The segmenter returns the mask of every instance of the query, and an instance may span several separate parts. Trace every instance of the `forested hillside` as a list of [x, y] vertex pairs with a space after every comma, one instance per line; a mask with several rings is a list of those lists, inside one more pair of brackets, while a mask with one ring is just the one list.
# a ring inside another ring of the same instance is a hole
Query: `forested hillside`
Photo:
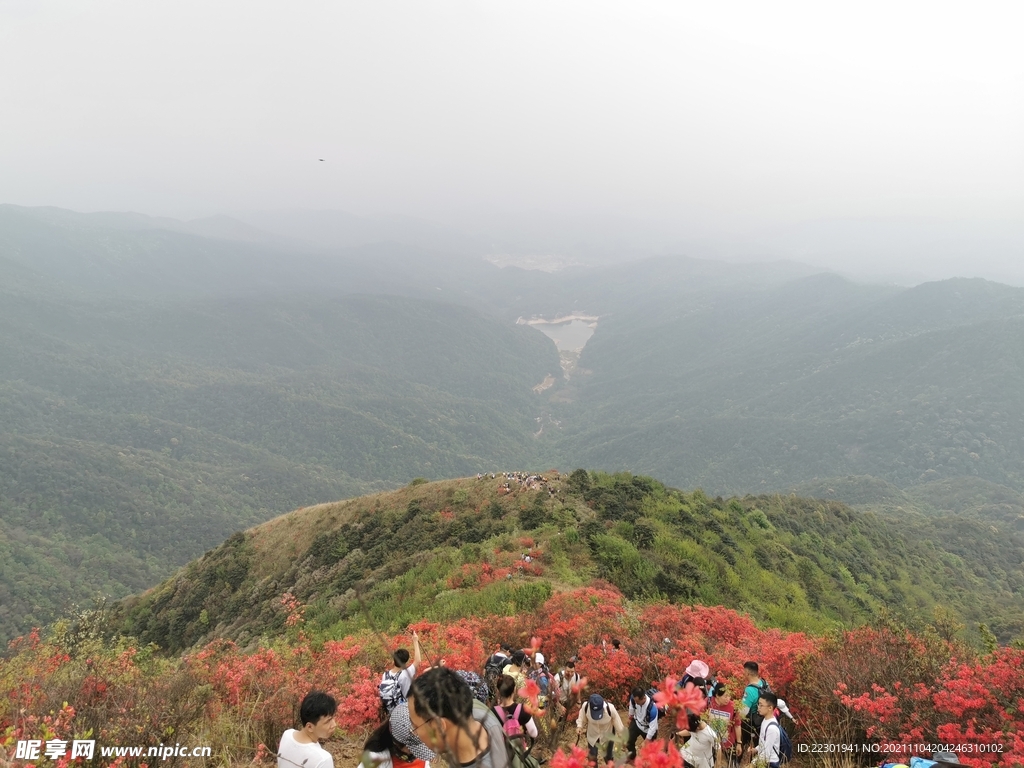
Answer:
[[756, 294], [711, 297], [703, 306], [681, 307], [669, 318], [640, 307], [608, 318], [585, 348], [579, 365], [591, 372], [575, 381], [574, 406], [566, 412], [563, 451], [581, 465], [614, 467], [620, 462], [678, 484], [732, 492], [781, 489], [796, 483], [851, 474], [875, 476], [903, 488], [941, 478], [978, 477], [1024, 490], [1024, 388], [1024, 291], [977, 280], [954, 280], [907, 289], [857, 286], [836, 276], [815, 276]]
[[466, 308], [394, 297], [366, 297], [206, 300], [162, 306], [51, 301], [7, 294], [0, 299], [0, 468], [0, 636], [49, 619], [72, 602], [141, 590], [236, 531], [295, 507], [398, 485], [417, 475], [457, 475], [487, 467], [529, 462], [540, 404], [531, 388], [559, 369], [556, 351], [538, 331], [499, 322]]
[[511, 614], [532, 610], [562, 588], [588, 586], [596, 579], [610, 582], [629, 598], [727, 606], [772, 626], [808, 632], [855, 625], [887, 615], [919, 627], [942, 616], [971, 625], [964, 638], [975, 638], [979, 622], [997, 627], [1005, 643], [1024, 633], [1024, 563], [1001, 575], [977, 573], [967, 558], [948, 553], [939, 542], [919, 540], [920, 531], [840, 504], [790, 496], [754, 496], [724, 500], [668, 489], [654, 479], [626, 474], [608, 475], [577, 470], [567, 476], [551, 472], [527, 481], [503, 476], [415, 484], [398, 491], [299, 510], [235, 536], [157, 588], [119, 604], [108, 621], [111, 628], [174, 652], [223, 636], [244, 644], [283, 632], [288, 611], [279, 598], [285, 592], [306, 605], [305, 625], [330, 637], [344, 637], [372, 625], [390, 633], [419, 620], [447, 621], [470, 615]]
[[[519, 467], [533, 471], [580, 466], [653, 475], [676, 487], [703, 488], [708, 496], [789, 491], [857, 504], [958, 558], [975, 577], [990, 572], [1003, 605], [1018, 597], [1024, 454], [1024, 291], [979, 280], [954, 280], [905, 288], [860, 285], [792, 263], [741, 265], [670, 257], [552, 273], [495, 267], [479, 258], [431, 250], [443, 241], [403, 229], [402, 244], [366, 241], [345, 250], [288, 240], [224, 218], [185, 223], [130, 214], [90, 214], [0, 206], [0, 456], [0, 638], [47, 621], [72, 603], [144, 589], [237, 531], [297, 507], [399, 487], [415, 477], [441, 478]], [[596, 331], [564, 380], [553, 343], [515, 319], [576, 312], [599, 316]], [[1013, 635], [1014, 620], [1006, 619], [1000, 636]]]

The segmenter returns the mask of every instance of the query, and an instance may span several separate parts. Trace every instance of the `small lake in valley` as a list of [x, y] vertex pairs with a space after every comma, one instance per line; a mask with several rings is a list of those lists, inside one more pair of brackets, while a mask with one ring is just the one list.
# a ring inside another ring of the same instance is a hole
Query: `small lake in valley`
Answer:
[[553, 340], [560, 351], [578, 351], [582, 349], [595, 331], [597, 323], [597, 318], [587, 318], [572, 317], [553, 322], [532, 320], [527, 323], [543, 332]]

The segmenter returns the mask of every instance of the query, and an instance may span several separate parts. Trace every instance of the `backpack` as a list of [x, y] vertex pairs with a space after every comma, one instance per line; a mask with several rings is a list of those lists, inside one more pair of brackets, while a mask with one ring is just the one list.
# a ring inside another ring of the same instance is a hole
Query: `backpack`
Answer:
[[777, 720], [775, 723], [779, 729], [780, 733], [779, 761], [781, 763], [791, 761], [793, 752], [791, 741], [786, 731]]
[[540, 696], [546, 699], [550, 692], [551, 675], [546, 666], [542, 666], [531, 673], [530, 677], [537, 683], [540, 690]]
[[523, 745], [525, 734], [513, 738], [505, 737], [505, 741], [509, 766], [509, 768], [540, 768], [541, 764], [539, 759], [531, 755], [532, 747], [526, 749]]
[[475, 672], [463, 670], [456, 670], [456, 674], [460, 676], [468, 685], [474, 698], [487, 705], [490, 695], [490, 688], [486, 682]]
[[510, 658], [502, 655], [492, 654], [485, 663], [484, 670], [484, 680], [489, 687], [489, 691], [496, 693], [498, 683], [502, 674], [503, 667], [510, 662]]
[[400, 704], [405, 701], [405, 697], [402, 692], [400, 682], [400, 674], [389, 670], [384, 673], [381, 681], [378, 687], [378, 692], [384, 709], [389, 713], [393, 710]]
[[[527, 749], [524, 745], [526, 735], [518, 721], [521, 703], [517, 708], [513, 717], [509, 718], [505, 712], [498, 706], [491, 710], [493, 715], [497, 717], [502, 725], [503, 736], [505, 743], [509, 768], [540, 768], [540, 761], [531, 755], [532, 745]], [[520, 729], [519, 735], [509, 736], [506, 727], [506, 720], [509, 724], [514, 721]], [[474, 703], [474, 711], [477, 712], [477, 705]]]
[[[755, 735], [759, 733], [762, 722], [763, 723], [764, 717], [757, 712], [756, 700], [754, 706], [752, 706], [747, 714], [746, 718]], [[748, 688], [755, 688], [759, 693], [772, 692], [771, 688], [767, 681], [762, 679], [760, 686], [749, 684], [744, 688], [744, 694]]]
[[518, 721], [522, 711], [522, 703], [517, 704], [511, 716], [507, 714], [502, 706], [498, 706], [494, 707], [494, 711], [501, 722], [503, 730], [506, 736], [510, 738], [519, 737], [523, 736], [524, 732], [521, 723]]
[[493, 675], [500, 676], [504, 666], [510, 662], [509, 657], [497, 654], [492, 654], [485, 663], [484, 671], [485, 677]]
[[648, 723], [652, 719], [651, 712], [656, 711], [658, 718], [664, 717], [667, 713], [667, 707], [657, 707], [654, 700], [654, 696], [658, 693], [658, 690], [654, 688], [647, 689], [647, 695], [650, 700], [648, 712]]

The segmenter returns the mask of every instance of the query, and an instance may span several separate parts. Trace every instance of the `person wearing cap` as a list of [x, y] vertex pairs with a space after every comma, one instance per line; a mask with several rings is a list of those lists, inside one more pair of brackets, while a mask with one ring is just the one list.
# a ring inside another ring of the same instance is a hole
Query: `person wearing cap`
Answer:
[[605, 762], [611, 761], [615, 741], [625, 730], [622, 720], [614, 705], [604, 700], [602, 696], [596, 693], [591, 695], [587, 703], [581, 707], [577, 722], [577, 732], [578, 736], [583, 733], [585, 728], [590, 760], [596, 763], [598, 756], [600, 743], [605, 745]]

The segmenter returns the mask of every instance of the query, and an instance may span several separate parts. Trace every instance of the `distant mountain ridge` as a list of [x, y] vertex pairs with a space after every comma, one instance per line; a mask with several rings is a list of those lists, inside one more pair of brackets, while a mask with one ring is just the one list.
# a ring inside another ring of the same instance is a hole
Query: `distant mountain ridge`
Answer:
[[[676, 487], [704, 488], [708, 495], [781, 492], [793, 488], [854, 504], [865, 489], [840, 479], [866, 476], [886, 490], [869, 505], [880, 514], [932, 517], [935, 538], [947, 552], [963, 553], [972, 573], [991, 565], [1008, 596], [1023, 588], [1014, 578], [1019, 533], [1018, 495], [1024, 488], [1024, 290], [978, 280], [952, 280], [906, 288], [860, 284], [795, 263], [728, 264], [682, 257], [663, 257], [553, 273], [496, 267], [476, 256], [398, 242], [398, 231], [378, 220], [364, 244], [348, 248], [312, 246], [225, 219], [178, 222], [128, 214], [94, 214], [0, 206], [0, 448], [14, 459], [0, 463], [0, 553], [9, 567], [0, 578], [0, 635], [8, 636], [97, 593], [119, 596], [143, 588], [230, 534], [298, 506], [401, 486], [415, 476], [446, 477], [517, 466], [533, 470], [583, 466], [655, 476]], [[513, 326], [517, 317], [575, 312], [600, 318], [569, 381], [559, 379], [558, 353], [541, 333]], [[974, 523], [996, 529], [988, 540]], [[551, 373], [554, 385], [533, 391]], [[985, 557], [966, 557], [971, 544]]]
[[[908, 289], [854, 286], [833, 276], [798, 281], [758, 295], [708, 297], [706, 303], [668, 317], [654, 317], [648, 312], [622, 312], [600, 326], [581, 356], [580, 365], [594, 374], [574, 382], [576, 404], [564, 421], [573, 427], [562, 448], [579, 463], [614, 468], [616, 456], [630, 455], [630, 468], [667, 477], [674, 483], [697, 485], [718, 490], [777, 489], [816, 478], [868, 474], [904, 487], [942, 477], [975, 476], [1024, 490], [1020, 458], [1024, 453], [1024, 389], [1024, 291], [977, 280], [958, 280]], [[614, 411], [613, 419], [592, 417]]]

